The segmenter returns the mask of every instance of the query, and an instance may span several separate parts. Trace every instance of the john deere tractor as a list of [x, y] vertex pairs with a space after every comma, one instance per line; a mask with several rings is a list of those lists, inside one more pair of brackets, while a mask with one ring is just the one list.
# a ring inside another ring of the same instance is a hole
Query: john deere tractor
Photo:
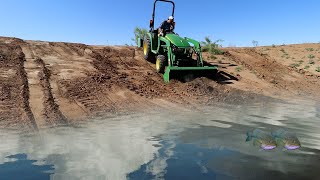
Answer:
[[[173, 33], [165, 33], [164, 36], [160, 36], [158, 30], [154, 28], [154, 24], [156, 5], [159, 2], [169, 3], [172, 4], [172, 15], [174, 18], [175, 4], [173, 1], [167, 0], [155, 0], [153, 8], [152, 18], [150, 21], [150, 30], [145, 37], [138, 38], [138, 46], [143, 48], [144, 58], [149, 61], [155, 60], [156, 67], [157, 73], [164, 73], [163, 77], [165, 82], [169, 82], [170, 78], [172, 72], [179, 72], [174, 74], [186, 74], [182, 72], [200, 74], [195, 72], [200, 72], [206, 74], [210, 74], [214, 75], [217, 70], [217, 66], [212, 66], [204, 65], [201, 52], [201, 47], [199, 42], [195, 40], [185, 37], [184, 39], [177, 34]], [[175, 25], [175, 21], [173, 24]]]

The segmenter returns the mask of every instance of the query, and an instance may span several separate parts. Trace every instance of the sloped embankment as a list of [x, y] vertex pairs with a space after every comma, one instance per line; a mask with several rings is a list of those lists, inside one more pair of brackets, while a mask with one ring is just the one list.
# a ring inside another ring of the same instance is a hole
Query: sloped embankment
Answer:
[[[197, 109], [201, 109], [201, 105], [209, 105], [219, 102], [242, 103], [256, 101], [263, 101], [269, 98], [263, 95], [275, 97], [285, 94], [297, 95], [303, 93], [315, 95], [319, 85], [309, 78], [305, 80], [302, 75], [268, 56], [259, 54], [257, 50], [241, 48], [226, 49], [226, 54], [214, 60], [208, 60], [209, 63], [219, 64], [220, 70], [216, 79], [201, 77], [185, 83], [173, 79], [168, 85], [164, 83], [161, 75], [157, 74], [153, 64], [143, 59], [141, 49], [125, 46], [121, 47], [91, 46], [73, 43], [57, 43], [38, 41], [25, 41], [13, 38], [7, 38], [1, 37], [0, 42], [0, 128], [43, 128], [66, 124], [74, 124], [89, 117], [137, 111], [143, 112], [164, 110]], [[244, 71], [235, 73], [230, 71], [236, 66], [242, 66]]]

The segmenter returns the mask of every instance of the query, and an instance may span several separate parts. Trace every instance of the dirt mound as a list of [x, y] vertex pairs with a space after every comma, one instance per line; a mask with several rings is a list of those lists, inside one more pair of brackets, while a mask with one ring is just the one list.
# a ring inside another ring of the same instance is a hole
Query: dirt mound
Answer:
[[200, 77], [186, 83], [173, 79], [169, 84], [165, 84], [161, 75], [155, 72], [154, 64], [143, 60], [142, 49], [126, 46], [89, 46], [84, 44], [35, 41], [25, 41], [17, 39], [0, 37], [0, 127], [7, 128], [43, 128], [67, 124], [73, 124], [90, 116], [105, 115], [109, 113], [125, 113], [135, 111], [146, 111], [162, 109], [175, 109], [188, 108], [195, 109], [204, 105], [216, 104], [217, 102], [242, 103], [267, 100], [269, 96], [279, 98], [286, 96], [293, 96], [305, 94], [318, 95], [319, 82], [316, 74], [306, 77], [307, 72], [295, 69], [288, 65], [276, 59], [272, 53], [268, 54], [263, 50], [256, 48], [233, 48], [225, 49], [225, 55], [217, 56], [213, 59], [207, 58], [208, 63], [219, 65], [220, 69], [215, 80], [204, 77]]

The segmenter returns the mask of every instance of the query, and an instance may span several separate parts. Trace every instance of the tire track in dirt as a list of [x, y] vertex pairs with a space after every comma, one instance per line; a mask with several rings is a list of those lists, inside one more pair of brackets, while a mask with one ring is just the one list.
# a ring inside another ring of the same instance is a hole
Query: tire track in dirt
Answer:
[[49, 126], [56, 126], [63, 125], [67, 124], [67, 120], [66, 118], [61, 112], [57, 103], [56, 103], [51, 90], [50, 79], [51, 73], [49, 69], [46, 66], [44, 62], [41, 58], [38, 58], [34, 61], [40, 66], [41, 70], [38, 75], [39, 75], [40, 80], [40, 84], [42, 88], [42, 90], [44, 94], [43, 104], [44, 108], [44, 114], [45, 120]]
[[[108, 78], [103, 74], [99, 74], [92, 72], [86, 74], [87, 77], [79, 77], [72, 80], [60, 80], [58, 86], [63, 87], [64, 91], [62, 93], [62, 97], [70, 99], [76, 102], [83, 109], [91, 115], [94, 111], [99, 112], [104, 109], [109, 112], [115, 112], [114, 104], [109, 98], [102, 96], [99, 92], [103, 92], [103, 90], [100, 83], [102, 83]], [[86, 50], [91, 51], [86, 45], [76, 44], [70, 44], [66, 45], [65, 43], [59, 44], [54, 43], [53, 46], [61, 48], [61, 50], [70, 54], [75, 55], [82, 57], [85, 55]]]
[[[80, 102], [74, 99], [68, 99], [63, 96], [64, 86], [61, 86], [60, 79], [72, 79], [78, 76], [83, 76], [81, 69], [77, 69], [80, 67], [85, 68], [82, 64], [84, 60], [78, 57], [78, 53], [73, 51], [73, 50], [65, 45], [65, 43], [47, 43], [43, 42], [39, 43], [35, 42], [29, 42], [36, 56], [41, 58], [40, 59], [39, 63], [44, 73], [41, 75], [43, 80], [42, 85], [47, 95], [47, 100], [50, 100], [46, 104], [46, 111], [45, 116], [49, 116], [52, 118], [45, 117], [51, 121], [52, 121], [58, 125], [59, 124], [69, 123], [74, 120], [78, 119], [79, 117], [86, 118], [90, 113], [84, 108]], [[50, 111], [51, 115], [48, 114]], [[80, 64], [81, 66], [77, 65]]]
[[44, 98], [44, 94], [41, 86], [40, 83], [39, 73], [41, 72], [41, 67], [34, 61], [36, 60], [34, 55], [33, 52], [30, 47], [28, 43], [23, 43], [21, 46], [22, 50], [25, 55], [26, 60], [24, 64], [24, 67], [28, 77], [29, 95], [30, 97], [29, 102], [32, 113], [33, 112], [37, 125], [39, 128], [48, 126], [44, 120], [44, 108], [43, 104]]
[[0, 93], [1, 97], [0, 110], [0, 126], [5, 128], [14, 129], [29, 130], [33, 130], [37, 129], [37, 125], [29, 104], [29, 92], [28, 79], [27, 74], [24, 68], [25, 55], [23, 53], [20, 44], [24, 41], [17, 39], [13, 39], [1, 38], [0, 41], [0, 52], [1, 56], [0, 67], [3, 70], [12, 71], [16, 73], [3, 75], [0, 78]]
[[29, 104], [29, 100], [30, 98], [29, 94], [29, 90], [27, 74], [24, 68], [24, 62], [25, 60], [23, 56], [24, 56], [22, 52], [21, 47], [19, 47], [20, 51], [19, 49], [21, 55], [19, 63], [18, 76], [21, 80], [20, 80], [22, 85], [20, 89], [20, 94], [22, 97], [21, 101], [23, 112], [23, 119], [26, 119], [24, 124], [27, 125], [28, 128], [37, 129], [36, 121], [35, 120]]
[[27, 73], [28, 79], [30, 98], [29, 102], [31, 107], [31, 109], [34, 114], [36, 122], [39, 128], [43, 128], [52, 127], [60, 125], [63, 125], [67, 123], [66, 119], [60, 111], [59, 106], [55, 103], [55, 99], [52, 95], [50, 84], [50, 72], [46, 67], [43, 61], [35, 55], [33, 50], [30, 44], [23, 42], [25, 43], [21, 43], [21, 47], [26, 57], [26, 61], [24, 66]]

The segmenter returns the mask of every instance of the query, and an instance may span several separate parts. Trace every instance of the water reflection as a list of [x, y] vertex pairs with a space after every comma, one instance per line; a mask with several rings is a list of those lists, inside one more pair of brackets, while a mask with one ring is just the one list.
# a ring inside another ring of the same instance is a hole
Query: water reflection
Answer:
[[[236, 151], [230, 150], [226, 147], [217, 149], [215, 148], [212, 149], [192, 144], [179, 142], [174, 149], [174, 153], [170, 158], [166, 158], [166, 168], [160, 175], [149, 171], [149, 166], [166, 156], [164, 152], [166, 148], [166, 142], [163, 142], [163, 148], [159, 150], [161, 157], [155, 157], [155, 159], [148, 163], [143, 165], [137, 170], [128, 174], [128, 179], [208, 179], [286, 179], [313, 179], [320, 176], [318, 171], [319, 167], [317, 160], [319, 159], [319, 155], [310, 157], [305, 160], [305, 156], [293, 153], [285, 154], [268, 154], [269, 157], [265, 159], [262, 154], [263, 153], [251, 155], [247, 153], [243, 153]], [[281, 158], [281, 156], [288, 156], [291, 158]]]
[[[320, 127], [319, 106], [313, 102], [280, 103], [276, 102], [241, 106], [221, 105], [214, 107], [204, 107], [201, 111], [159, 112], [155, 113], [135, 114], [94, 120], [77, 128], [66, 127], [44, 130], [36, 134], [22, 135], [18, 133], [0, 131], [0, 164], [6, 163], [9, 155], [25, 153], [29, 159], [35, 159], [37, 165], [54, 165], [54, 174], [49, 175], [51, 179], [157, 179], [264, 179], [272, 178], [283, 179], [291, 178], [314, 179], [320, 176], [319, 168], [320, 156]], [[247, 131], [259, 128], [271, 131], [280, 127], [295, 132], [301, 141], [302, 148], [292, 152], [284, 151], [280, 148], [270, 151], [260, 151], [249, 143], [245, 142]], [[0, 166], [0, 170], [7, 171], [7, 170]]]
[[[159, 154], [153, 160], [148, 163], [143, 165], [137, 170], [133, 172], [128, 174], [127, 179], [140, 179], [138, 180], [146, 179], [207, 179], [226, 178], [231, 177], [221, 173], [217, 173], [212, 170], [207, 168], [206, 165], [208, 162], [208, 157], [212, 157], [214, 152], [208, 149], [201, 148], [190, 144], [182, 144], [180, 143], [172, 147], [172, 142], [164, 141], [160, 143], [164, 146], [159, 150]], [[157, 167], [161, 167], [164, 169], [161, 172]], [[161, 165], [159, 166], [159, 162], [162, 162]], [[168, 151], [170, 152], [168, 155]], [[155, 171], [154, 169], [158, 169]]]
[[37, 161], [33, 160], [28, 160], [26, 154], [17, 154], [15, 155], [7, 156], [6, 159], [7, 162], [3, 163], [5, 164], [0, 164], [0, 179], [5, 180], [11, 180], [28, 179], [32, 180], [33, 179], [40, 179], [44, 180], [46, 179], [50, 179], [50, 175], [53, 174], [53, 169], [54, 171], [53, 165], [36, 165]]
[[[229, 173], [233, 176], [241, 179], [311, 179], [316, 177], [320, 177], [320, 173], [316, 170], [320, 168], [319, 159], [320, 161], [320, 150], [303, 147], [299, 150], [295, 151], [284, 151], [280, 148], [270, 151], [258, 151], [251, 143], [243, 143], [245, 137], [236, 132], [241, 132], [242, 129], [246, 129], [248, 127], [234, 124], [231, 129], [222, 129], [214, 127], [208, 127], [204, 126], [198, 129], [190, 129], [181, 133], [180, 140], [185, 144], [190, 144], [207, 149], [211, 149], [211, 153], [213, 153], [214, 157], [210, 158], [207, 167], [217, 172], [225, 172]], [[268, 126], [265, 128], [273, 128]], [[217, 137], [221, 137], [220, 141]], [[230, 152], [226, 154], [225, 152]]]

